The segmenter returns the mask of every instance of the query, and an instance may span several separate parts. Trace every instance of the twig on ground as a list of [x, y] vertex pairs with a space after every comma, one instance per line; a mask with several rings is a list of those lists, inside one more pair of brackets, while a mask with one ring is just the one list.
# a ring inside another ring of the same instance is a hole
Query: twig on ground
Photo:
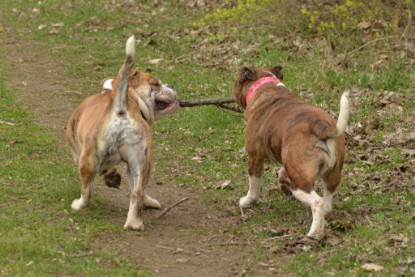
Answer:
[[369, 41], [363, 45], [346, 53], [346, 57], [351, 55], [363, 49], [369, 45], [375, 43], [379, 41], [386, 40], [387, 40], [394, 37], [392, 36], [385, 36], [387, 37], [383, 37], [371, 40], [372, 41]]
[[180, 204], [190, 199], [189, 197], [186, 197], [182, 199], [176, 203], [164, 209], [156, 218], [160, 218], [161, 217], [171, 210], [171, 209]]
[[175, 251], [173, 250], [177, 250], [175, 248], [161, 245], [156, 245], [157, 248], [165, 249]]
[[269, 241], [281, 239], [291, 237], [297, 235], [295, 234], [286, 234], [288, 235], [277, 236], [265, 239], [263, 240], [265, 241]]
[[5, 125], [15, 126], [15, 124], [13, 123], [1, 120], [0, 119], [0, 124], [7, 124]]
[[76, 258], [88, 256], [94, 255], [95, 254], [91, 251], [88, 252], [75, 254], [71, 255], [67, 255], [68, 257], [72, 257]]

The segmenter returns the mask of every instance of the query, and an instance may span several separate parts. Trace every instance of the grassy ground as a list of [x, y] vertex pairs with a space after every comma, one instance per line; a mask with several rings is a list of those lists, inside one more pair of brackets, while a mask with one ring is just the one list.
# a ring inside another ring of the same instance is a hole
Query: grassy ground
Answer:
[[[123, 57], [124, 39], [133, 33], [137, 36], [137, 68], [150, 70], [164, 82], [173, 84], [183, 100], [216, 97], [230, 97], [237, 68], [243, 65], [252, 64], [263, 66], [283, 65], [286, 85], [310, 103], [337, 114], [339, 98], [343, 89], [352, 88], [352, 111], [347, 140], [348, 152], [341, 185], [334, 203], [335, 217], [329, 223], [330, 239], [320, 243], [310, 244], [299, 239], [308, 229], [311, 219], [301, 204], [275, 191], [275, 165], [268, 163], [265, 176], [262, 201], [248, 212], [247, 219], [230, 230], [237, 236], [248, 237], [262, 242], [260, 247], [251, 252], [261, 262], [271, 263], [281, 255], [286, 258], [280, 271], [297, 275], [365, 275], [374, 271], [361, 269], [363, 265], [372, 263], [384, 267], [376, 274], [385, 275], [414, 274], [415, 240], [415, 193], [413, 184], [414, 154], [413, 118], [415, 77], [413, 67], [415, 56], [413, 36], [415, 32], [412, 21], [398, 26], [405, 37], [385, 32], [369, 41], [361, 38], [370, 31], [357, 31], [343, 38], [307, 30], [287, 30], [237, 24], [238, 20], [229, 20], [227, 25], [209, 27], [200, 23], [206, 14], [214, 14], [217, 6], [191, 7], [184, 2], [164, 3], [117, 1], [111, 6], [105, 1], [6, 1], [0, 4], [4, 20], [2, 30], [12, 25], [15, 35], [40, 42], [48, 47], [62, 49], [52, 58], [64, 61], [67, 65], [65, 78], [77, 78], [84, 98], [87, 92], [99, 92], [99, 80], [115, 74]], [[1, 63], [0, 88], [1, 98], [0, 120], [18, 123], [14, 126], [0, 124], [1, 139], [1, 234], [0, 261], [2, 274], [48, 274], [76, 275], [82, 271], [92, 275], [128, 275], [143, 271], [125, 259], [103, 252], [99, 258], [88, 256], [88, 240], [104, 229], [117, 232], [119, 226], [113, 226], [97, 209], [93, 213], [81, 213], [75, 222], [63, 220], [62, 213], [68, 213], [68, 195], [78, 195], [76, 172], [72, 165], [61, 163], [61, 157], [68, 154], [65, 149], [57, 148], [54, 135], [33, 123], [29, 113], [22, 110], [13, 95], [14, 88], [5, 85], [7, 65]], [[241, 115], [211, 107], [182, 110], [155, 126], [155, 167], [161, 181], [170, 182], [173, 176], [175, 183], [188, 187], [196, 187], [215, 208], [231, 207], [234, 214], [238, 214], [237, 201], [247, 190], [246, 166], [247, 156], [242, 150], [244, 123]], [[232, 180], [227, 190], [218, 190], [214, 187], [225, 180]], [[296, 25], [288, 18], [281, 18], [289, 24]], [[281, 234], [288, 239], [275, 237], [275, 233]], [[161, 59], [156, 65], [149, 61]]]

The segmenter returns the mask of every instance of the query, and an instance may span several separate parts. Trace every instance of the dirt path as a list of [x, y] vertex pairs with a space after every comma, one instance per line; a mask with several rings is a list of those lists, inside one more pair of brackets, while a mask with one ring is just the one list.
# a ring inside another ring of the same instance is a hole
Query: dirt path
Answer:
[[[104, 233], [92, 243], [92, 251], [104, 250], [114, 252], [121, 257], [125, 257], [154, 272], [156, 276], [232, 276], [247, 273], [251, 275], [269, 275], [268, 270], [256, 265], [249, 253], [252, 248], [259, 246], [245, 238], [235, 237], [227, 231], [230, 226], [237, 223], [240, 219], [224, 209], [222, 213], [212, 212], [210, 207], [202, 205], [203, 192], [196, 189], [191, 190], [170, 184], [156, 185], [154, 178], [149, 186], [149, 193], [161, 202], [164, 209], [185, 197], [190, 197], [190, 199], [172, 210], [162, 218], [157, 219], [158, 211], [148, 210], [144, 211], [145, 231], [139, 234], [134, 232], [112, 233]], [[20, 88], [19, 97], [29, 111], [33, 111], [36, 121], [54, 131], [59, 138], [59, 147], [66, 147], [64, 136], [64, 127], [69, 116], [80, 100], [76, 85], [77, 81], [69, 78], [65, 73], [65, 61], [51, 59], [51, 55], [46, 55], [42, 45], [14, 37], [10, 34], [0, 43], [6, 54], [2, 58], [12, 69], [10, 84]], [[112, 221], [122, 228], [127, 213], [129, 194], [128, 185], [123, 182], [120, 191], [104, 187], [99, 179], [95, 192], [95, 197], [109, 200], [112, 206], [108, 209]], [[63, 157], [63, 161], [71, 163], [69, 151], [67, 157]], [[60, 51], [52, 48], [47, 51]], [[164, 173], [157, 171], [157, 176]]]

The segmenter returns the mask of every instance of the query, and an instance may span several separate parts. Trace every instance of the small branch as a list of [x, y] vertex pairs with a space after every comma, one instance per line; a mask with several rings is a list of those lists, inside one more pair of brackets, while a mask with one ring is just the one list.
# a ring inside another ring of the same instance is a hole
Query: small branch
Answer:
[[180, 204], [190, 199], [189, 197], [186, 197], [182, 199], [181, 200], [174, 204], [169, 207], [165, 208], [156, 218], [160, 218], [161, 217], [171, 210], [171, 209]]
[[175, 250], [177, 249], [171, 247], [160, 245], [156, 245], [157, 248], [165, 249], [174, 251]]
[[297, 234], [287, 234], [285, 235], [277, 236], [265, 239], [263, 240], [266, 241], [270, 241], [275, 240], [282, 239], [294, 236]]
[[71, 255], [66, 255], [69, 257], [73, 257], [77, 258], [82, 257], [94, 255], [95, 254], [91, 251], [88, 252], [75, 254]]
[[15, 126], [15, 124], [13, 123], [1, 120], [0, 119], [0, 124], [7, 124], [5, 125]]
[[236, 101], [232, 98], [220, 99], [216, 98], [214, 99], [197, 100], [189, 101], [179, 101], [181, 107], [190, 107], [206, 105], [218, 105], [218, 106], [229, 103], [233, 103]]
[[229, 110], [234, 112], [241, 113], [243, 112], [238, 109], [239, 108], [231, 107], [230, 107], [226, 105], [222, 104], [218, 104], [217, 106], [221, 108]]
[[363, 49], [369, 45], [382, 40], [386, 40], [394, 37], [392, 36], [386, 36], [388, 37], [383, 37], [371, 40], [366, 43], [358, 48], [355, 49], [347, 53], [346, 52], [346, 57], [351, 55]]

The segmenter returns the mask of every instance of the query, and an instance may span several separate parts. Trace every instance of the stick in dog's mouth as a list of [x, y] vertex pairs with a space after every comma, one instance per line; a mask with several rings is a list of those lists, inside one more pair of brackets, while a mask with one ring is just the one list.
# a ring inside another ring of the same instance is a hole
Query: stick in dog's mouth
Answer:
[[155, 102], [157, 110], [162, 111], [160, 110], [164, 110], [175, 103], [171, 102], [170, 102], [156, 99]]

